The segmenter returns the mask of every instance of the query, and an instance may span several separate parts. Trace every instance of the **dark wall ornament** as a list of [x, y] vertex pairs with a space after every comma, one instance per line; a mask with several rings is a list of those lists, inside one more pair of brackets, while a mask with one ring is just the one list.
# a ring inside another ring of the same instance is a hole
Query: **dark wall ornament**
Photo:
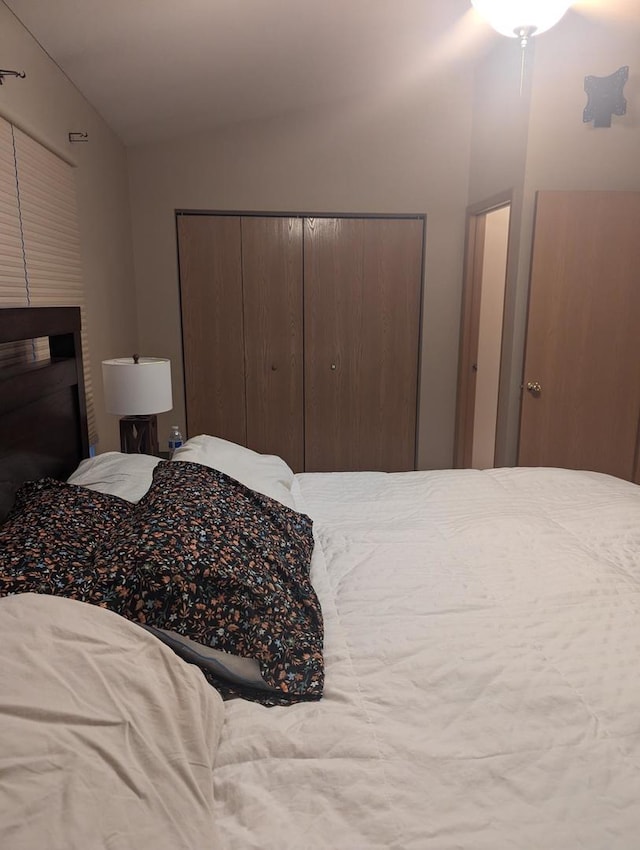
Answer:
[[586, 76], [584, 82], [584, 89], [588, 97], [588, 101], [583, 113], [583, 123], [594, 122], [594, 127], [610, 127], [612, 114], [620, 116], [626, 114], [627, 102], [623, 95], [623, 89], [629, 75], [629, 66], [623, 66], [615, 72], [606, 77]]

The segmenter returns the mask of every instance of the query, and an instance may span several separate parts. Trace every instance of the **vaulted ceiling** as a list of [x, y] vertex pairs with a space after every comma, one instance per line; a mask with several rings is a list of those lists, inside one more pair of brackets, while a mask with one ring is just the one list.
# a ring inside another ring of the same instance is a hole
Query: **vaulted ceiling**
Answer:
[[[469, 0], [0, 0], [5, 3], [128, 146], [185, 134], [212, 127], [269, 116], [343, 98], [417, 83], [425, 86], [441, 84], [445, 73], [474, 62], [499, 38], [472, 8]], [[640, 0], [574, 0], [569, 15], [586, 15], [640, 30]]]
[[470, 8], [469, 0], [250, 0], [54, 0], [5, 0], [7, 5], [128, 146], [215, 126], [263, 117], [417, 80], [438, 84], [443, 64], [468, 62], [495, 37]]

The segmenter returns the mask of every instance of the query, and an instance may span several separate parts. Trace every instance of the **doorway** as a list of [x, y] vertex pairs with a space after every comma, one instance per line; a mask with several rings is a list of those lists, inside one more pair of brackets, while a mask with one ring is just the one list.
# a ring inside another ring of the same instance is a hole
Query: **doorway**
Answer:
[[497, 420], [499, 404], [500, 370], [501, 365], [511, 206], [511, 199], [509, 195], [472, 209], [467, 212], [467, 236], [462, 313], [456, 426], [455, 467], [490, 468], [495, 465]]

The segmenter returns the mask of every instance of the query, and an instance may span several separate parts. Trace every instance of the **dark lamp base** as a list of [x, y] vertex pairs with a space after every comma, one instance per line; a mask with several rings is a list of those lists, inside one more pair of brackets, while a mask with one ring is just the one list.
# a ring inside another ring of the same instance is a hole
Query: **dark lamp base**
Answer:
[[120, 422], [120, 429], [121, 449], [122, 453], [138, 453], [158, 456], [159, 450], [157, 427], [157, 415], [150, 415], [121, 417]]

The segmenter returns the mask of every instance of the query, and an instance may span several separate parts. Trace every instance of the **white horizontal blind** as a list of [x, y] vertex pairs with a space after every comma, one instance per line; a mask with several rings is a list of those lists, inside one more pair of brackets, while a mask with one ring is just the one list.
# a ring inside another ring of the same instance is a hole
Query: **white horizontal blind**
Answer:
[[[28, 305], [27, 291], [25, 284], [25, 270], [21, 236], [12, 131], [12, 125], [0, 118], [0, 307], [23, 307]], [[11, 343], [0, 346], [0, 368], [9, 367], [31, 358], [31, 345], [27, 343]]]
[[[74, 175], [71, 167], [18, 129], [14, 128], [15, 149], [19, 199], [30, 306], [80, 306], [82, 321], [82, 349], [90, 445], [97, 443], [97, 435], [86, 328], [86, 321]], [[40, 349], [38, 355], [48, 357], [48, 352]]]

